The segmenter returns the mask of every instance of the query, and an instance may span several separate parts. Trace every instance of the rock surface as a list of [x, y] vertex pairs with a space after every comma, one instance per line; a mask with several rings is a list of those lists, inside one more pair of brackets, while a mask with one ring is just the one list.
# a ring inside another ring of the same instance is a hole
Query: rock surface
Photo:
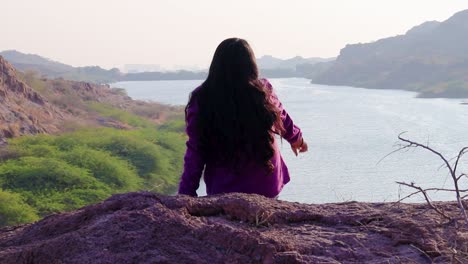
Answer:
[[0, 55], [0, 145], [5, 142], [5, 138], [9, 138], [27, 134], [54, 132], [58, 130], [58, 122], [63, 119], [63, 115], [44, 98], [19, 79], [15, 69], [4, 59]]
[[[460, 226], [456, 230], [453, 224], [443, 224], [443, 220], [425, 205], [417, 204], [349, 203], [311, 205], [273, 200], [256, 195], [234, 194], [196, 198], [184, 196], [167, 196], [150, 193], [129, 193], [114, 196], [99, 204], [88, 206], [76, 211], [49, 216], [37, 223], [0, 229], [0, 263], [434, 263], [445, 263], [449, 262], [468, 263], [468, 228]], [[454, 203], [442, 203], [441, 207], [450, 215], [456, 215], [458, 211]]]
[[[170, 115], [182, 113], [182, 108], [165, 105], [159, 103], [135, 100], [126, 95], [124, 89], [114, 89], [106, 85], [60, 79], [47, 79], [26, 73], [19, 72], [6, 60], [0, 55], [0, 146], [6, 144], [6, 139], [22, 136], [42, 133], [53, 134], [72, 131], [80, 128], [99, 127], [112, 127], [120, 129], [132, 129], [132, 126], [119, 120], [115, 110], [120, 110], [146, 119], [158, 125]], [[93, 108], [93, 103], [104, 112], [108, 111], [107, 115]]]

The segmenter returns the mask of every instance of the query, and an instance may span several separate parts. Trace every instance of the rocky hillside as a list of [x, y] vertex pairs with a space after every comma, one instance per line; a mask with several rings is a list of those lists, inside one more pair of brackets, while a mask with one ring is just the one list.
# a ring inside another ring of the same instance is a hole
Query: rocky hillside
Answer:
[[24, 135], [42, 133], [58, 133], [86, 127], [99, 127], [103, 126], [130, 129], [134, 126], [135, 119], [141, 118], [157, 124], [169, 116], [181, 113], [180, 109], [153, 102], [148, 102], [133, 100], [125, 94], [125, 91], [111, 88], [107, 85], [101, 85], [85, 82], [71, 81], [60, 79], [48, 79], [42, 78], [31, 72], [24, 73], [16, 71], [10, 63], [0, 56], [0, 144], [5, 144], [5, 139]]
[[[336, 204], [308, 205], [275, 200], [256, 195], [235, 194], [198, 198], [183, 196], [166, 196], [150, 193], [130, 193], [114, 196], [99, 204], [88, 206], [76, 211], [49, 216], [37, 223], [0, 229], [0, 263], [205, 263], [468, 263], [468, 228], [459, 226], [457, 232], [451, 224], [440, 224], [444, 221], [425, 205], [413, 204], [373, 204], [352, 202]], [[450, 215], [459, 213], [454, 203], [440, 204]]]
[[14, 67], [23, 72], [34, 71], [50, 79], [62, 78], [67, 80], [91, 82], [97, 84], [124, 81], [136, 81], [159, 80], [187, 80], [202, 79], [206, 78], [206, 72], [197, 72], [181, 70], [179, 71], [162, 71], [150, 72], [122, 73], [118, 68], [113, 68], [108, 70], [97, 66], [74, 67], [63, 63], [51, 60], [35, 54], [27, 54], [14, 50], [0, 51], [0, 56], [2, 56], [12, 63]]
[[18, 78], [17, 73], [13, 67], [4, 59], [0, 55], [0, 144], [4, 143], [5, 138], [14, 137], [26, 134], [47, 133], [59, 131], [58, 124], [64, 119], [65, 115], [50, 103], [42, 96]]
[[341, 85], [383, 89], [402, 89], [420, 92], [421, 96], [434, 97], [468, 97], [468, 10], [457, 13], [447, 20], [442, 22], [432, 21], [424, 23], [409, 30], [406, 34], [379, 40], [371, 43], [347, 45], [341, 52], [333, 66], [313, 79], [314, 83], [333, 85]]
[[27, 70], [36, 70], [43, 73], [45, 75], [51, 76], [51, 77], [64, 72], [72, 71], [74, 67], [62, 63], [47, 59], [38, 55], [32, 54], [26, 54], [13, 50], [8, 50], [0, 52], [0, 56], [7, 60], [15, 66], [15, 68], [22, 71]]
[[52, 79], [57, 78], [63, 78], [76, 81], [85, 81], [97, 83], [103, 83], [118, 80], [123, 74], [116, 68], [108, 70], [96, 66], [76, 67], [59, 62], [34, 54], [27, 54], [13, 50], [7, 50], [0, 52], [0, 56], [2, 56], [10, 62], [17, 69], [24, 72], [27, 71], [33, 71], [38, 72], [42, 75]]

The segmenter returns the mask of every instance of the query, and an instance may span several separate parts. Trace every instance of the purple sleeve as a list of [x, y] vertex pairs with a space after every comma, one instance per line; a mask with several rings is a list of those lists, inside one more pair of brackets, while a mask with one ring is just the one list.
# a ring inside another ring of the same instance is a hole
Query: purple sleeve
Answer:
[[273, 88], [269, 81], [265, 79], [263, 79], [264, 82], [266, 86], [270, 90], [271, 94], [271, 99], [272, 101], [277, 107], [281, 112], [281, 117], [285, 131], [284, 135], [281, 136], [290, 143], [294, 143], [302, 137], [302, 133], [299, 127], [297, 127], [294, 123], [292, 119], [284, 108], [273, 89]]
[[197, 113], [197, 106], [192, 104], [187, 110], [186, 125], [186, 132], [188, 136], [188, 139], [186, 143], [187, 149], [184, 158], [184, 170], [180, 180], [178, 193], [193, 196], [197, 196], [196, 190], [198, 189], [200, 180], [205, 164], [205, 162], [198, 148], [197, 139], [198, 141], [197, 132], [194, 122], [195, 117]]

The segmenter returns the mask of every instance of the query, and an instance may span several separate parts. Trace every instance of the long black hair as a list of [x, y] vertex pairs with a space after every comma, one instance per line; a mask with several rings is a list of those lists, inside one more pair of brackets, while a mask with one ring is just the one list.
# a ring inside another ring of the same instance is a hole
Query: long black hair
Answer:
[[284, 130], [278, 109], [270, 100], [271, 92], [259, 78], [259, 74], [254, 54], [247, 41], [237, 38], [230, 38], [221, 42], [217, 48], [210, 66], [208, 76], [201, 86], [192, 93], [186, 108], [186, 118], [188, 109], [195, 102], [200, 110], [195, 118], [195, 126], [197, 130], [199, 148], [207, 161], [226, 166], [232, 166], [239, 168], [241, 161], [252, 161], [262, 165], [271, 172], [274, 168], [270, 160], [274, 154], [273, 144], [274, 140], [274, 133], [281, 134]]

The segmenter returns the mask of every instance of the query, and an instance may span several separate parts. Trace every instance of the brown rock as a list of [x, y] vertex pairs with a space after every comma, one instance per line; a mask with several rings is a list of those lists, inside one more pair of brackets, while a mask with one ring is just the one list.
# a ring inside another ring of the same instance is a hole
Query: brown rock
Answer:
[[[130, 193], [114, 196], [104, 202], [86, 207], [76, 211], [50, 216], [34, 224], [0, 229], [0, 263], [434, 263], [448, 263], [454, 255], [461, 262], [466, 261], [468, 242], [468, 231], [466, 227], [458, 227], [456, 237], [455, 226], [440, 224], [444, 221], [425, 205], [413, 204], [351, 203], [311, 205], [274, 200], [257, 195], [235, 194], [196, 198], [184, 196], [167, 196], [150, 193]], [[454, 203], [441, 203], [447, 214], [457, 215], [458, 211]]]
[[[164, 105], [159, 103], [134, 100], [127, 96], [122, 89], [112, 89], [109, 85], [105, 85], [59, 79], [40, 79], [36, 76], [25, 73], [24, 78], [41, 93], [38, 93], [17, 77], [20, 76], [10, 64], [0, 56], [0, 144], [5, 144], [6, 138], [19, 136], [27, 134], [68, 132], [85, 127], [99, 127], [103, 126], [121, 129], [133, 129], [133, 125], [122, 122], [118, 117], [110, 117], [99, 111], [99, 107], [104, 108], [116, 108], [121, 111], [125, 111], [147, 119], [154, 124], [158, 124], [172, 114], [181, 114], [183, 109]], [[10, 129], [11, 124], [19, 124], [19, 133]], [[105, 118], [106, 122], [102, 122]]]
[[31, 134], [51, 132], [57, 131], [57, 124], [63, 119], [61, 114], [55, 107], [51, 105], [40, 95], [19, 79], [15, 70], [9, 63], [0, 56], [0, 142], [5, 142], [5, 138], [20, 136], [26, 134]]

